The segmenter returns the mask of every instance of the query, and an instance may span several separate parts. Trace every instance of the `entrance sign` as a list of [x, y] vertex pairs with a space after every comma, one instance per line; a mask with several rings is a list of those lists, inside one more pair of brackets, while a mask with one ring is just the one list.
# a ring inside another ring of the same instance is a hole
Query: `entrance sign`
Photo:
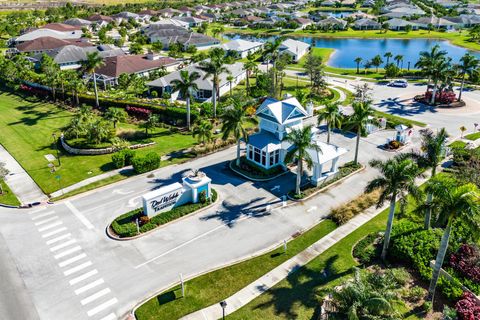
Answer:
[[143, 201], [143, 207], [144, 213], [150, 217], [152, 217], [162, 212], [168, 211], [172, 209], [176, 206], [178, 202], [185, 190], [181, 184], [177, 182], [167, 186], [158, 189], [143, 195], [142, 199]]

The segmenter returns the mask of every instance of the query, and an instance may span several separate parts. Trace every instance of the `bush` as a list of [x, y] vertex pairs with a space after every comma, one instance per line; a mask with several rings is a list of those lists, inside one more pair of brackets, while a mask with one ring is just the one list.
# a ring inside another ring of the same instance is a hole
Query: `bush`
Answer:
[[460, 300], [456, 303], [455, 308], [458, 316], [460, 320], [476, 320], [480, 319], [480, 307], [477, 303], [476, 299], [472, 294], [468, 292], [464, 292]]
[[426, 293], [426, 290], [421, 287], [417, 286], [416, 286], [409, 289], [403, 297], [407, 300], [414, 303], [418, 302], [425, 297]]
[[379, 192], [375, 191], [375, 192], [364, 194], [352, 201], [339, 207], [332, 210], [330, 214], [333, 221], [340, 225], [345, 223], [351, 219], [358, 214], [362, 212], [366, 209], [374, 205], [378, 200]]
[[124, 149], [113, 154], [112, 157], [112, 162], [115, 168], [119, 169], [132, 164], [132, 160], [135, 155], [135, 151], [134, 151], [130, 149]]
[[480, 258], [480, 253], [479, 249], [475, 246], [466, 244], [463, 244], [456, 252], [452, 254], [449, 261], [451, 266], [458, 272], [477, 283], [480, 283], [480, 264], [479, 266]]
[[406, 285], [408, 283], [412, 280], [412, 278], [409, 272], [404, 268], [395, 268], [391, 269], [388, 269], [386, 273], [390, 275], [395, 282], [402, 286]]
[[203, 204], [207, 202], [207, 200], [206, 191], [204, 190], [205, 191], [201, 191], [199, 195], [199, 202]]
[[352, 254], [361, 264], [370, 264], [375, 258], [379, 256], [380, 252], [380, 246], [375, 243], [379, 237], [378, 233], [370, 233], [362, 239], [355, 245], [353, 249]]
[[250, 177], [255, 178], [266, 178], [273, 177], [285, 171], [282, 166], [278, 165], [272, 168], [268, 169], [263, 168], [254, 163], [249, 160], [244, 156], [240, 158], [240, 165], [238, 168], [234, 159], [231, 165], [244, 174]]
[[145, 157], [137, 156], [133, 157], [132, 162], [133, 168], [135, 172], [139, 174], [143, 173], [157, 169], [160, 165], [160, 159], [159, 155], [153, 152], [151, 152], [144, 156]]
[[437, 288], [439, 288], [446, 298], [450, 300], [451, 301], [457, 301], [461, 296], [463, 292], [462, 285], [460, 281], [454, 277], [451, 278], [453, 279], [448, 279], [442, 276], [438, 280], [437, 284]]

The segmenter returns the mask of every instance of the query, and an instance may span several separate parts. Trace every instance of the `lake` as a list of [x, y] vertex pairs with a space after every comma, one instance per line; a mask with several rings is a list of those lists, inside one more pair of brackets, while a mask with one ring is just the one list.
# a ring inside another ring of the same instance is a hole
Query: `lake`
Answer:
[[[394, 55], [403, 55], [403, 67], [407, 69], [409, 61], [412, 69], [418, 60], [420, 51], [427, 51], [436, 44], [440, 45], [441, 49], [448, 52], [448, 56], [452, 58], [454, 62], [458, 62], [461, 57], [467, 52], [471, 52], [476, 56], [480, 58], [480, 53], [470, 51], [464, 48], [453, 45], [449, 42], [444, 40], [426, 39], [371, 39], [325, 38], [297, 37], [295, 39], [309, 43], [314, 47], [327, 48], [332, 48], [336, 50], [327, 63], [329, 66], [343, 68], [356, 68], [355, 58], [360, 57], [365, 61], [374, 57], [375, 55], [380, 54], [384, 60], [383, 56], [386, 52], [390, 52]], [[241, 38], [262, 41], [266, 41], [273, 38], [252, 38], [251, 36], [239, 35], [230, 35], [229, 39]]]

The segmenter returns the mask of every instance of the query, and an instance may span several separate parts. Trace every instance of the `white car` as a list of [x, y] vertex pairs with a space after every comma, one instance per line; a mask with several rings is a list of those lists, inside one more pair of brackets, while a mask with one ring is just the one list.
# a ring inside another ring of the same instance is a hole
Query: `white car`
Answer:
[[390, 82], [388, 85], [389, 86], [394, 87], [398, 87], [405, 88], [409, 85], [408, 84], [407, 80], [399, 79], [400, 80], [395, 80]]

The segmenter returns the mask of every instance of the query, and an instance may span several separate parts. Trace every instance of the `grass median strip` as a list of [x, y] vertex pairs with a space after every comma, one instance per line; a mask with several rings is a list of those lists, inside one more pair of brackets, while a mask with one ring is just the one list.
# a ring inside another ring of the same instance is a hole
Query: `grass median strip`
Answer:
[[295, 238], [288, 243], [288, 249], [285, 254], [282, 247], [262, 255], [231, 266], [214, 271], [190, 280], [186, 282], [186, 297], [181, 299], [181, 290], [178, 285], [154, 297], [138, 308], [136, 312], [136, 316], [138, 320], [165, 319], [176, 319], [220, 301], [236, 292], [274, 268], [297, 254], [332, 231], [337, 227], [335, 223], [330, 220], [324, 220], [316, 226]]
[[19, 206], [20, 202], [15, 195], [11, 190], [7, 184], [2, 180], [0, 180], [0, 183], [2, 187], [3, 193], [0, 193], [0, 203], [3, 204], [13, 206]]
[[465, 139], [472, 141], [476, 141], [476, 140], [480, 139], [480, 132], [476, 132], [476, 133], [469, 134], [465, 136]]

